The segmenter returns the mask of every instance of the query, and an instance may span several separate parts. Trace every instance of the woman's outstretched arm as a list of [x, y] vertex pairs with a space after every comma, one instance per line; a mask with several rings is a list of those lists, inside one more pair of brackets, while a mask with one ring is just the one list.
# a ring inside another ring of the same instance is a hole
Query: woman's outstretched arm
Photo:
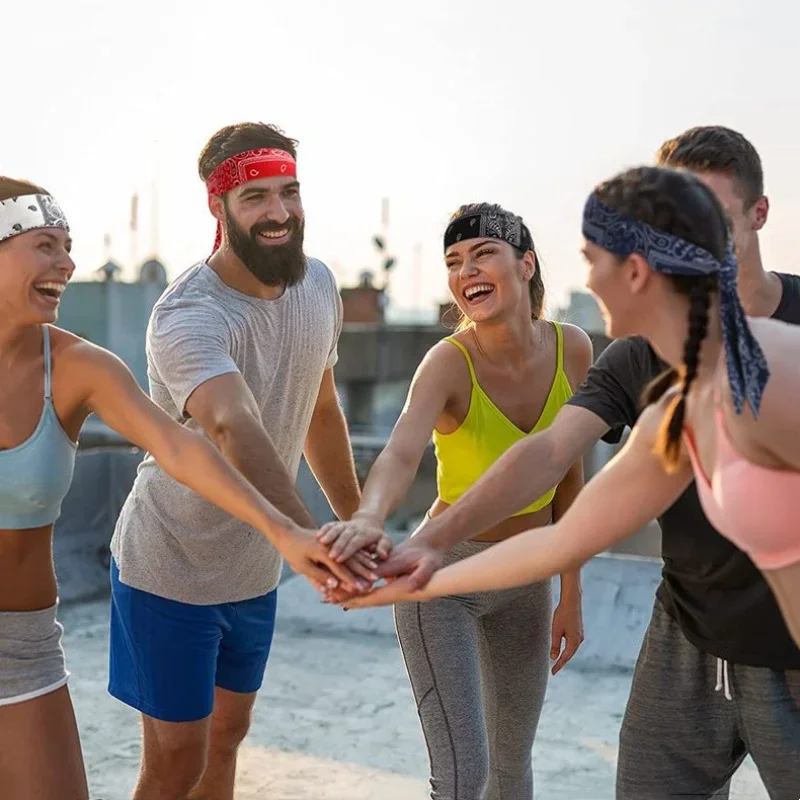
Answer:
[[397, 602], [425, 600], [447, 595], [502, 589], [529, 584], [563, 572], [579, 568], [587, 559], [641, 529], [645, 524], [665, 511], [687, 487], [692, 478], [690, 466], [686, 462], [676, 474], [668, 475], [652, 449], [663, 411], [660, 404], [646, 410], [621, 452], [588, 483], [562, 518], [552, 526], [526, 531], [488, 549], [484, 552], [437, 571], [422, 591], [410, 591], [405, 577], [346, 603], [347, 608], [389, 604]]
[[320, 531], [318, 538], [330, 551], [331, 556], [339, 561], [345, 561], [362, 549], [377, 546], [384, 534], [383, 528], [386, 520], [401, 504], [412, 484], [439, 417], [445, 408], [458, 367], [467, 370], [463, 358], [450, 343], [440, 343], [429, 352], [419, 366], [412, 382], [405, 405], [385, 447], [371, 467], [363, 489], [360, 506], [350, 521], [330, 523]]
[[[68, 355], [72, 367], [81, 377], [85, 411], [96, 414], [113, 429], [138, 446], [150, 452], [165, 472], [214, 504], [258, 530], [279, 550], [293, 569], [324, 585], [344, 584], [356, 588], [356, 577], [347, 565], [337, 564], [317, 542], [311, 532], [302, 529], [277, 509], [234, 468], [206, 438], [175, 422], [143, 392], [124, 363], [112, 353], [88, 343], [81, 343], [69, 348]], [[368, 579], [371, 573], [359, 563], [357, 570]]]

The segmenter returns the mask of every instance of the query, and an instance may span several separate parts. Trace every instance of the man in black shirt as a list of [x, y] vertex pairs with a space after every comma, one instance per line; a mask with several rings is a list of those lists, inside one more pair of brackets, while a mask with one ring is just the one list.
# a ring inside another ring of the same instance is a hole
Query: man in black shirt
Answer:
[[[727, 799], [731, 776], [750, 752], [773, 800], [796, 800], [800, 795], [800, 653], [790, 636], [769, 587], [748, 557], [707, 522], [693, 484], [661, 518], [663, 577], [633, 679], [631, 694], [620, 734], [617, 786], [618, 800], [658, 800], [664, 797]], [[557, 483], [572, 464], [600, 439], [616, 443], [626, 427], [636, 424], [643, 388], [666, 368], [646, 340], [636, 337], [613, 342], [598, 358], [581, 387], [546, 430], [515, 445], [451, 508], [426, 524], [414, 538], [396, 547], [388, 564], [393, 574], [414, 573], [421, 584], [441, 562], [441, 553], [508, 516]], [[730, 216], [739, 259], [738, 287], [744, 308], [750, 316], [769, 316], [800, 325], [800, 277], [764, 271], [757, 236], [768, 215], [760, 159], [752, 145], [737, 132], [715, 126], [692, 129], [661, 146], [658, 163], [692, 170], [716, 192]]]

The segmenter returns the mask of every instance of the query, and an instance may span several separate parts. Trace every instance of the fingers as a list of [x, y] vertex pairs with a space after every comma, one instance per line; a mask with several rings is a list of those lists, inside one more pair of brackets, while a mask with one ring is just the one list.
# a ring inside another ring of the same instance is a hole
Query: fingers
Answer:
[[353, 598], [361, 595], [361, 592], [355, 592], [339, 587], [332, 589], [324, 589], [322, 593], [322, 602], [326, 604], [342, 604]]
[[338, 585], [338, 580], [329, 572], [325, 569], [316, 565], [312, 562], [308, 561], [305, 566], [304, 573], [312, 584], [321, 591], [334, 590]]
[[[359, 550], [352, 558], [352, 560], [357, 561], [363, 565], [372, 569], [377, 569], [376, 557], [366, 550]], [[374, 579], [377, 580], [378, 576]]]
[[554, 665], [552, 669], [552, 675], [556, 675], [574, 656], [582, 643], [583, 637], [579, 635], [572, 636], [567, 634], [565, 637], [566, 643], [563, 651]]
[[367, 593], [349, 599], [343, 605], [346, 611], [352, 609], [392, 605], [398, 602], [413, 599], [413, 591], [408, 584], [408, 578], [400, 578], [391, 583]]
[[436, 569], [436, 564], [435, 560], [424, 556], [417, 564], [413, 571], [409, 575], [407, 579], [409, 587], [413, 590], [419, 590], [425, 588]]
[[310, 555], [310, 558], [319, 563], [325, 565], [335, 577], [339, 579], [346, 588], [356, 589], [367, 588], [367, 584], [353, 573], [346, 565], [338, 563], [330, 557], [326, 549], [319, 544]]
[[405, 574], [413, 570], [416, 565], [417, 560], [413, 551], [404, 550], [402, 544], [399, 547], [391, 551], [386, 560], [377, 566], [377, 572], [381, 577], [386, 579]]
[[384, 533], [374, 547], [377, 555], [381, 560], [385, 560], [389, 557], [393, 544], [391, 538]]
[[338, 521], [333, 521], [322, 526], [316, 535], [316, 539], [323, 545], [328, 546], [335, 542], [344, 530], [344, 525]]
[[563, 632], [554, 629], [551, 638], [550, 660], [554, 660], [558, 658], [561, 651]]
[[331, 545], [329, 550], [331, 557], [335, 559], [341, 563], [348, 560], [357, 552], [374, 541], [376, 537], [369, 535], [352, 526], [340, 533], [335, 542]]
[[373, 561], [364, 555], [359, 558], [359, 552], [345, 564], [355, 575], [365, 579], [371, 584], [378, 580], [379, 576], [374, 571], [376, 565]]

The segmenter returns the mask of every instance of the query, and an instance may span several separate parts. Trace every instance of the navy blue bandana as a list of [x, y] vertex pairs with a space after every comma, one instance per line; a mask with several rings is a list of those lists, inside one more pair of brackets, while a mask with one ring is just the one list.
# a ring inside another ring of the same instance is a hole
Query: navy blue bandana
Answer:
[[508, 213], [501, 213], [487, 210], [480, 213], [466, 214], [455, 219], [448, 226], [444, 235], [444, 251], [454, 244], [464, 240], [479, 238], [495, 238], [506, 242], [523, 253], [533, 249], [533, 242], [531, 234], [521, 217]]
[[746, 399], [756, 417], [770, 373], [762, 350], [749, 328], [737, 291], [737, 263], [732, 243], [728, 247], [725, 258], [721, 263], [705, 249], [625, 215], [604, 204], [592, 193], [586, 203], [583, 216], [583, 235], [587, 240], [621, 258], [637, 252], [644, 257], [652, 269], [670, 275], [689, 276], [717, 274], [719, 289], [719, 309], [730, 387], [736, 412], [741, 413]]

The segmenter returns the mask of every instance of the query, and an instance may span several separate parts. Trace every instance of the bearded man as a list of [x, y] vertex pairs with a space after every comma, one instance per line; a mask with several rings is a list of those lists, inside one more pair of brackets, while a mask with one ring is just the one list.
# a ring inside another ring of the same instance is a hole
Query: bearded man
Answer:
[[[207, 188], [209, 210], [218, 222], [214, 254], [186, 271], [170, 285], [154, 307], [146, 334], [150, 395], [171, 417], [208, 436], [243, 476], [304, 530], [317, 527], [294, 488], [302, 453], [339, 519], [348, 519], [359, 506], [359, 491], [345, 419], [336, 395], [333, 373], [343, 308], [332, 273], [321, 261], [303, 255], [304, 218], [296, 166], [296, 143], [272, 125], [246, 123], [225, 127], [210, 138], [199, 157], [199, 173]], [[142, 713], [144, 738], [141, 771], [134, 799], [209, 798], [232, 800], [237, 750], [248, 729], [255, 696], [261, 685], [272, 639], [283, 554], [297, 570], [317, 579], [326, 554], [309, 532], [305, 551], [282, 554], [262, 536], [173, 480], [147, 455], [119, 518], [113, 540], [109, 693]], [[338, 580], [365, 589], [374, 577], [374, 563], [366, 553], [359, 553]]]

